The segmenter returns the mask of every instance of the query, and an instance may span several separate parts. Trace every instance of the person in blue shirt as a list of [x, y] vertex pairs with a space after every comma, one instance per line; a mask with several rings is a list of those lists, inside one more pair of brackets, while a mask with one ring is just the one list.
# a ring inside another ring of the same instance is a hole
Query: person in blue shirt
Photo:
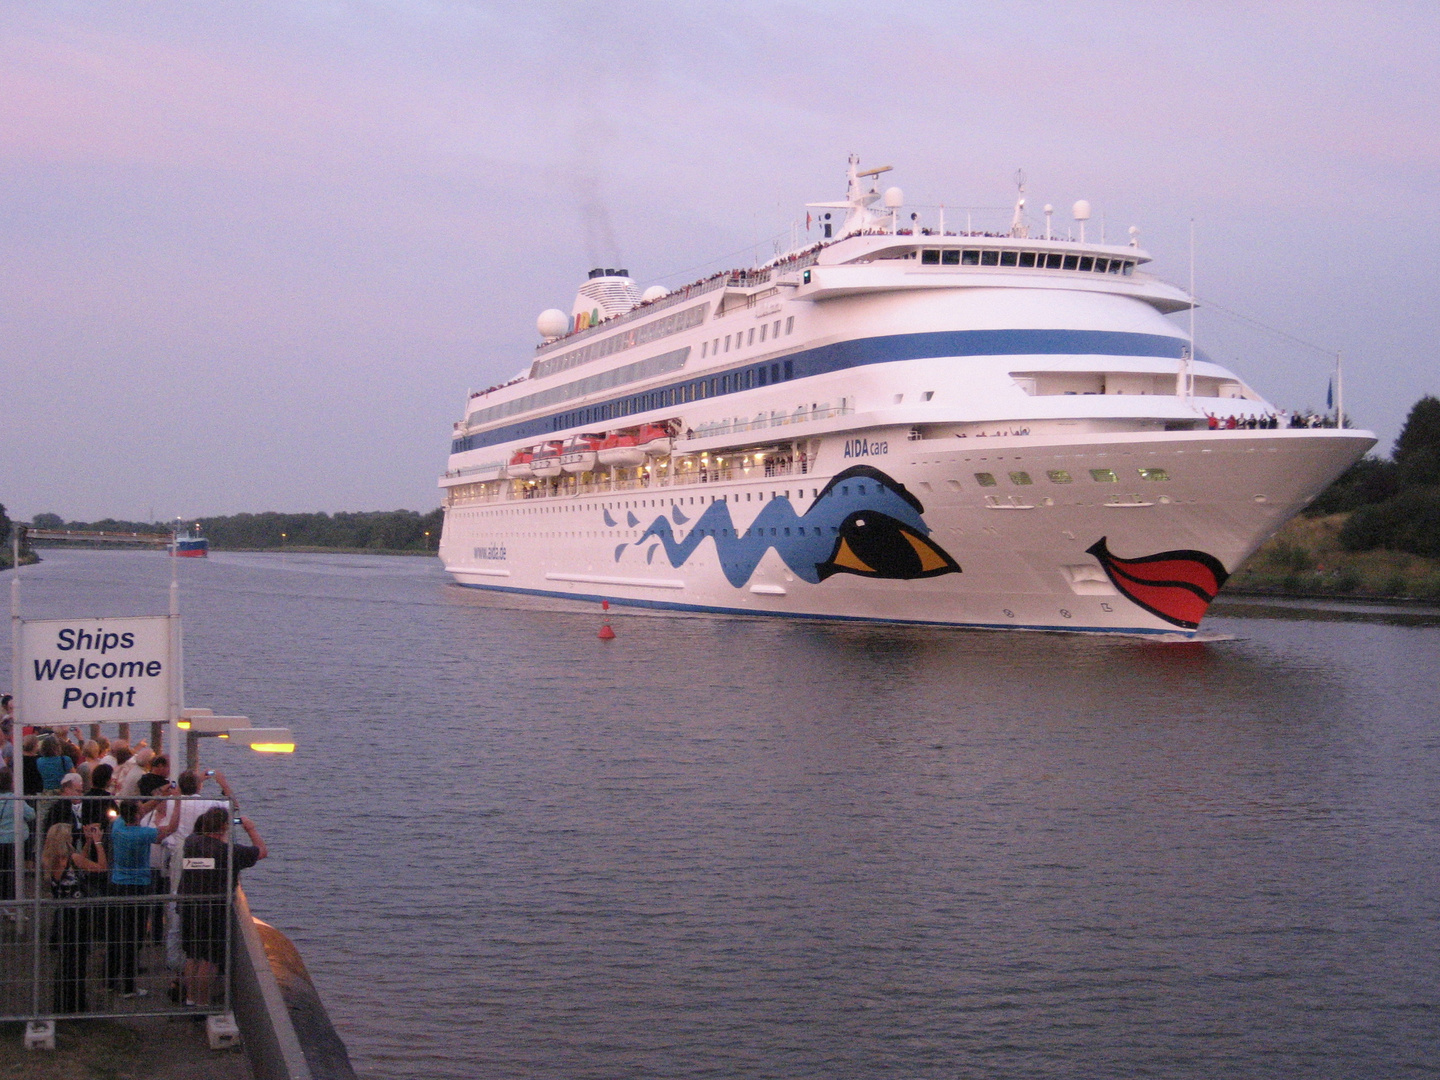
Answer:
[[73, 771], [74, 764], [71, 758], [63, 754], [60, 740], [55, 734], [45, 736], [41, 744], [36, 764], [42, 779], [42, 792], [49, 794], [58, 792], [65, 775]]
[[[35, 811], [26, 800], [17, 801], [11, 798], [0, 798], [0, 902], [16, 898], [14, 864], [14, 815], [17, 804], [21, 809], [22, 844], [29, 839], [30, 833], [29, 823], [35, 819]], [[0, 770], [0, 795], [9, 796], [12, 790], [13, 774], [7, 766]], [[14, 922], [17, 912], [13, 907], [6, 907], [3, 912], [6, 918]]]
[[[165, 809], [156, 816], [156, 827], [139, 826], [140, 817], [161, 805], [161, 799], [145, 803], [129, 800], [120, 801], [118, 818], [111, 827], [111, 853], [108, 890], [111, 896], [136, 898], [134, 902], [116, 902], [110, 908], [106, 971], [107, 987], [126, 998], [146, 996], [147, 990], [137, 987], [135, 980], [146, 905], [138, 899], [149, 894], [152, 888], [150, 845], [164, 841], [179, 825], [178, 800], [165, 800]], [[159, 796], [176, 795], [173, 783], [155, 793]]]

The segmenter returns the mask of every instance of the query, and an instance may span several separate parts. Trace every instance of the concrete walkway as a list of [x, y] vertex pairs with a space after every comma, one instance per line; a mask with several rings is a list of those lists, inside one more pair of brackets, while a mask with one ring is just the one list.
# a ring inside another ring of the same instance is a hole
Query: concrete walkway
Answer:
[[26, 1051], [23, 1046], [23, 1023], [0, 1023], [0, 1080], [252, 1080], [252, 1073], [241, 1050], [210, 1051], [206, 1041], [204, 1024], [185, 1018], [149, 1017], [108, 1020], [75, 1020], [56, 1023], [56, 1051]]

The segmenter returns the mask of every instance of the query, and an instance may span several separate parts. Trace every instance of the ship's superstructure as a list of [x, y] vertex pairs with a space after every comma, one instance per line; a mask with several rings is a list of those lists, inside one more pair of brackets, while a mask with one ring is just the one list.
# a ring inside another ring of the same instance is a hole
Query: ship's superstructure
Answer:
[[[624, 270], [594, 270], [567, 314], [549, 309], [537, 322], [544, 341], [526, 370], [505, 385], [472, 395], [452, 437], [440, 557], [461, 585], [667, 608], [1039, 629], [1192, 633], [1228, 573], [1374, 443], [1368, 431], [1274, 427], [1277, 411], [1232, 371], [1191, 354], [1190, 338], [1168, 316], [1192, 307], [1188, 293], [1149, 275], [1133, 234], [1128, 245], [1085, 242], [1086, 204], [1075, 204], [1082, 238], [1046, 236], [1030, 237], [1020, 200], [1006, 235], [901, 228], [899, 189], [882, 192], [852, 157], [845, 201], [817, 204], [825, 240], [752, 269], [729, 271], [675, 291], [639, 290]], [[1209, 416], [1237, 417], [1242, 427], [1212, 431]]]

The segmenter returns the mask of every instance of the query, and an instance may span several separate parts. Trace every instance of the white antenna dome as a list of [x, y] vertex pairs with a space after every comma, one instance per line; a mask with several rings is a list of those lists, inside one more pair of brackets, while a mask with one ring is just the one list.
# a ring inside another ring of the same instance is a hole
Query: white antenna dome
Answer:
[[1076, 221], [1084, 221], [1089, 219], [1091, 215], [1091, 204], [1086, 200], [1082, 199], [1077, 201], [1073, 204], [1072, 211], [1073, 216]]
[[1053, 213], [1053, 205], [1047, 203], [1044, 207], [1044, 213], [1048, 215]]
[[903, 190], [897, 186], [892, 186], [885, 191], [884, 196], [884, 204], [887, 208], [894, 209], [898, 208], [904, 204], [904, 199]]
[[540, 335], [545, 338], [553, 338], [563, 336], [569, 329], [569, 317], [561, 310], [552, 308], [543, 311], [537, 319], [536, 326]]
[[663, 286], [657, 284], [646, 288], [642, 294], [641, 298], [642, 302], [651, 302], [663, 298], [669, 294], [669, 290]]

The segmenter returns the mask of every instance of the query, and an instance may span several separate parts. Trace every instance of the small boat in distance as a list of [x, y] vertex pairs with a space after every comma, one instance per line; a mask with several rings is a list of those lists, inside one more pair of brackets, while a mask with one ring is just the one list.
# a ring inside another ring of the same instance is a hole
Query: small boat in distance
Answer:
[[208, 539], [199, 534], [199, 528], [197, 524], [193, 533], [190, 529], [183, 530], [177, 529], [174, 534], [173, 539], [167, 547], [169, 554], [175, 557], [200, 558], [208, 558]]

